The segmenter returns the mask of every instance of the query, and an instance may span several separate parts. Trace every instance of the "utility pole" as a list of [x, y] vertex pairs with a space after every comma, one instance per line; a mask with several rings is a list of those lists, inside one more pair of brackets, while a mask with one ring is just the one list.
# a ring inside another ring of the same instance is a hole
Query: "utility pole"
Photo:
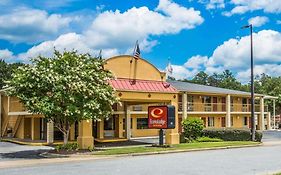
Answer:
[[255, 108], [254, 104], [255, 106], [254, 89], [254, 70], [253, 53], [253, 29], [252, 24], [248, 24], [250, 25], [243, 26], [242, 29], [249, 28], [250, 30], [250, 37], [251, 41], [250, 39], [251, 53], [251, 124], [252, 122], [251, 129], [251, 135], [252, 141], [255, 141], [255, 116], [254, 111], [255, 113]]

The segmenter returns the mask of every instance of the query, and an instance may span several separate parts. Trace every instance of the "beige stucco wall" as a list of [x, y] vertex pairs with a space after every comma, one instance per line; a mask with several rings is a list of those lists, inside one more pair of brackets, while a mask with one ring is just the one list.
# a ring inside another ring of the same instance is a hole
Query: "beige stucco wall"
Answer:
[[105, 68], [109, 70], [113, 73], [115, 77], [120, 78], [138, 79], [147, 80], [153, 80], [160, 81], [165, 80], [165, 74], [160, 72], [157, 68], [145, 60], [141, 58], [137, 60], [132, 58], [132, 56], [125, 55], [123, 56], [119, 56], [113, 57], [107, 60], [106, 59], [106, 63]]

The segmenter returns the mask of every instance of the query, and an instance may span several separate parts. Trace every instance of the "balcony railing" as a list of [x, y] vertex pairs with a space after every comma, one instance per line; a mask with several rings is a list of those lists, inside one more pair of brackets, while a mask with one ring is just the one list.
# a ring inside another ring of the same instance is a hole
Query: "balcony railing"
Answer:
[[[251, 104], [232, 104], [231, 107], [231, 112], [251, 112]], [[255, 105], [255, 110], [253, 111], [258, 112], [262, 111], [260, 109], [260, 105], [258, 104]], [[268, 106], [266, 105], [264, 105], [264, 112], [268, 112]]]
[[[194, 103], [188, 102], [187, 105], [187, 111], [190, 112], [226, 112], [226, 103]], [[240, 104], [234, 103], [236, 104], [231, 104], [231, 112], [251, 112], [251, 105], [249, 104]], [[178, 105], [178, 110], [181, 111], [183, 110], [182, 102], [179, 102]], [[260, 105], [255, 105], [255, 112], [260, 112]], [[264, 105], [264, 112], [268, 112], [268, 106], [266, 105]]]
[[[188, 102], [187, 105], [187, 111], [194, 111], [194, 112], [198, 111], [202, 112], [200, 111], [209, 112], [225, 112], [226, 110], [226, 104], [222, 103], [194, 103]], [[177, 103], [179, 104], [179, 111], [182, 111], [183, 107], [182, 109], [182, 104], [181, 102]]]

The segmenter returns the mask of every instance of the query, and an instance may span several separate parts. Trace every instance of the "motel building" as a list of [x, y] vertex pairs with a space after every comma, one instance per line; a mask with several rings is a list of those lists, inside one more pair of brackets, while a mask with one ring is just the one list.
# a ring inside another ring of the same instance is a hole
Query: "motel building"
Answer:
[[[158, 129], [148, 129], [148, 106], [163, 105], [174, 105], [175, 109], [176, 125], [175, 129], [167, 129], [165, 132], [165, 140], [166, 144], [179, 144], [179, 133], [182, 131], [181, 126], [181, 121], [186, 118], [198, 118], [202, 119], [206, 128], [222, 128], [226, 127], [239, 128], [250, 128], [251, 124], [250, 115], [251, 108], [250, 101], [250, 93], [239, 91], [226, 89], [183, 82], [166, 80], [166, 73], [160, 71], [153, 65], [144, 59], [135, 59], [127, 55], [123, 55], [110, 58], [106, 60], [105, 69], [109, 70], [114, 74], [115, 78], [110, 81], [110, 85], [116, 89], [115, 95], [119, 97], [120, 103], [113, 106], [114, 111], [111, 117], [97, 121], [85, 120], [72, 126], [69, 139], [73, 141], [77, 140], [80, 147], [86, 149], [94, 146], [94, 139], [96, 142], [125, 141], [134, 138], [156, 136], [160, 133]], [[28, 112], [16, 97], [11, 97], [6, 95], [4, 89], [0, 93], [0, 112], [1, 116], [0, 125], [1, 137], [20, 141], [45, 143], [49, 144], [59, 140], [63, 140], [63, 136], [59, 130], [55, 128], [53, 123], [46, 121], [42, 115], [33, 114]], [[268, 111], [265, 101], [270, 99], [275, 104], [275, 97], [259, 94], [255, 94], [256, 103], [255, 108], [256, 126], [258, 130], [267, 130], [275, 127], [271, 121], [272, 117], [275, 116], [275, 106], [274, 104], [273, 115]]]

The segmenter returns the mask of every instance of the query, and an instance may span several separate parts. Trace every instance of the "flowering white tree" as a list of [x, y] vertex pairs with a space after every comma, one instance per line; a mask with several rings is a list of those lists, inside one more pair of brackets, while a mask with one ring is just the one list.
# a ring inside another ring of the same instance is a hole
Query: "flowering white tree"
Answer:
[[61, 53], [55, 50], [53, 58], [39, 57], [32, 60], [32, 64], [20, 67], [13, 75], [12, 79], [9, 83], [10, 89], [8, 93], [10, 95], [18, 97], [20, 100], [31, 113], [43, 114], [46, 119], [54, 122], [54, 124], [64, 135], [64, 144], [66, 144], [68, 140], [70, 128], [74, 123], [89, 119], [97, 120], [109, 116], [112, 112], [112, 106], [118, 100], [114, 94], [114, 89], [108, 84], [108, 80], [112, 78], [112, 74], [103, 67], [105, 63], [103, 59], [95, 58], [92, 57], [88, 54], [79, 54], [75, 51], [65, 51]]

